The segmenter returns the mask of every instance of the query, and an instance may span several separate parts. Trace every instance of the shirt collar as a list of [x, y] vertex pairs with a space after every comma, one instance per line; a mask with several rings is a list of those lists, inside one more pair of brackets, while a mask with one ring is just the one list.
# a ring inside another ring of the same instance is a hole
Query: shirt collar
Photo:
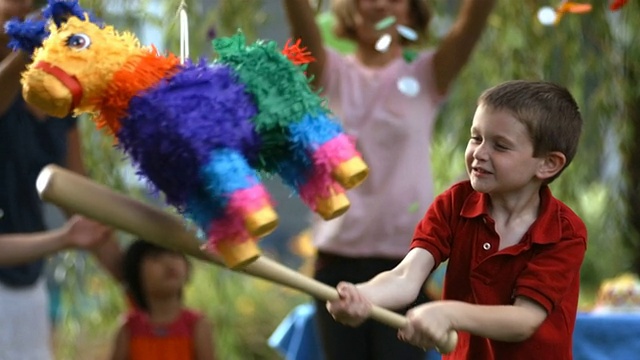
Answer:
[[[553, 197], [548, 186], [543, 186], [540, 190], [540, 212], [536, 220], [526, 232], [530, 234], [532, 243], [543, 244], [557, 243], [561, 238], [562, 234], [558, 200]], [[473, 191], [467, 197], [461, 209], [460, 216], [467, 218], [475, 218], [483, 215], [489, 217], [488, 209], [490, 198], [488, 194]]]

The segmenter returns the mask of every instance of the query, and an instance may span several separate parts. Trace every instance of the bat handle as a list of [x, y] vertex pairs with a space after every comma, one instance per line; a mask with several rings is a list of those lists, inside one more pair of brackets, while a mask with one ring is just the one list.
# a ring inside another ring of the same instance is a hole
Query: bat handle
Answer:
[[[320, 300], [331, 301], [339, 299], [337, 289], [303, 275], [276, 262], [266, 257], [262, 256], [255, 261], [246, 265], [241, 271], [265, 279], [302, 291]], [[378, 306], [373, 305], [371, 311], [370, 318], [397, 329], [405, 327], [407, 323], [406, 317], [394, 312]], [[446, 354], [454, 350], [457, 344], [457, 333], [451, 329], [445, 342], [437, 345], [437, 350], [441, 353]]]

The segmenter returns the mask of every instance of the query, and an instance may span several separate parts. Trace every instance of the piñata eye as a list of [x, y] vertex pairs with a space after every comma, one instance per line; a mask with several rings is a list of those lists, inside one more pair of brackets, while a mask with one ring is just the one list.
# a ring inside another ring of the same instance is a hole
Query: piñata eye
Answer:
[[72, 49], [78, 50], [82, 50], [87, 48], [91, 43], [91, 41], [89, 37], [85, 34], [79, 33], [81, 34], [74, 34], [70, 36], [67, 40], [67, 46]]

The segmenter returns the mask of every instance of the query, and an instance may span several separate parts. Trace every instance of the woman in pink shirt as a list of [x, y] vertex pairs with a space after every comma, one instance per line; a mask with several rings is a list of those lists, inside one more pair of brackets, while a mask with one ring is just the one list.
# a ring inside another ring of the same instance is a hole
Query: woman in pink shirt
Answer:
[[[434, 198], [430, 160], [430, 142], [438, 108], [454, 80], [467, 62], [496, 0], [463, 0], [455, 23], [438, 47], [420, 52], [413, 61], [404, 60], [403, 51], [407, 40], [401, 37], [396, 25], [403, 25], [413, 29], [423, 38], [427, 32], [430, 14], [425, 0], [333, 0], [332, 9], [337, 20], [337, 35], [355, 40], [356, 50], [353, 55], [343, 56], [325, 47], [308, 0], [283, 0], [287, 11], [293, 38], [300, 38], [317, 60], [308, 66], [308, 74], [314, 77], [314, 83], [328, 100], [328, 105], [350, 135], [355, 136], [358, 147], [370, 167], [370, 175], [362, 185], [349, 193], [351, 207], [345, 215], [327, 222], [316, 219], [313, 225], [313, 238], [318, 250], [315, 278], [334, 287], [340, 281], [361, 282], [397, 265], [407, 252], [416, 225]], [[326, 359], [423, 359], [425, 352], [397, 340], [395, 329], [371, 321], [358, 328], [349, 328], [333, 321], [320, 301], [317, 316]], [[376, 25], [389, 17], [395, 17], [395, 25], [378, 30]], [[392, 41], [386, 46], [375, 45], [385, 33]]]

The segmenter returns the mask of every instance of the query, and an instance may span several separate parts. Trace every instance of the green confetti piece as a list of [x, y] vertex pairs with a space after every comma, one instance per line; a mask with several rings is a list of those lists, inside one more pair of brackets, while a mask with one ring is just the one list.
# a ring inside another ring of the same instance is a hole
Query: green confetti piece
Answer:
[[396, 22], [396, 18], [393, 16], [389, 16], [385, 18], [376, 23], [375, 28], [377, 30], [382, 30], [387, 28], [391, 26]]
[[408, 211], [410, 213], [414, 213], [418, 212], [420, 207], [418, 202], [414, 202], [409, 206]]
[[403, 49], [402, 55], [405, 61], [405, 62], [410, 63], [414, 61], [417, 57], [418, 56], [418, 52], [416, 50], [410, 49]]

